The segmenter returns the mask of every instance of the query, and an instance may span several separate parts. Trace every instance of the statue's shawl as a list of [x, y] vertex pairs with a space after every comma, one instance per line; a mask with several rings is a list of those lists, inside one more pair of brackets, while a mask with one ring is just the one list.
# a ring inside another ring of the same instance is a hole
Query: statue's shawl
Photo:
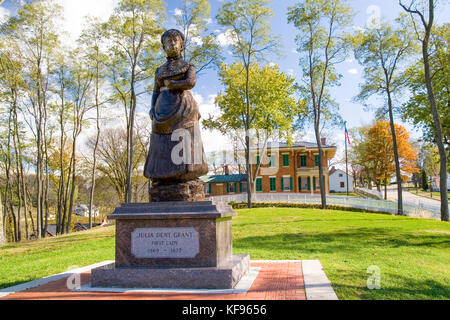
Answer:
[[173, 61], [168, 61], [157, 69], [156, 72], [156, 77], [160, 80], [175, 77], [182, 75], [183, 75], [188, 71], [190, 67], [194, 67], [192, 63], [185, 62], [184, 60], [180, 59]]

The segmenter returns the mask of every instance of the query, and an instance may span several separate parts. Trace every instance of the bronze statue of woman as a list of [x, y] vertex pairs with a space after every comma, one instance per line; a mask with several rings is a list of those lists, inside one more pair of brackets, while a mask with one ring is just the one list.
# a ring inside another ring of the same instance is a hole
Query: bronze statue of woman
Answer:
[[152, 202], [171, 201], [204, 201], [204, 188], [200, 177], [208, 173], [208, 167], [201, 139], [199, 124], [200, 115], [198, 105], [190, 91], [196, 84], [196, 73], [193, 65], [184, 61], [181, 55], [185, 45], [184, 35], [178, 30], [172, 29], [165, 32], [160, 39], [167, 56], [167, 62], [159, 67], [156, 71], [150, 116], [152, 120], [152, 130], [150, 148], [144, 170], [145, 177], [151, 179], [150, 196]]

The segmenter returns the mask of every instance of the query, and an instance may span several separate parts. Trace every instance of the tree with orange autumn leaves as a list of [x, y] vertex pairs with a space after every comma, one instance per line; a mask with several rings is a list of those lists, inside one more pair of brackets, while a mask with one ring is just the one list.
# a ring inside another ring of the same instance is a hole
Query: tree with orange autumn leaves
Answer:
[[[361, 137], [352, 148], [356, 162], [363, 168], [370, 181], [374, 181], [379, 191], [381, 191], [381, 186], [384, 181], [385, 189], [385, 199], [387, 196], [387, 183], [391, 178], [395, 176], [395, 166], [393, 145], [393, 141], [389, 122], [385, 121], [379, 121], [370, 127], [362, 128]], [[403, 182], [408, 181], [410, 175], [419, 171], [417, 167], [416, 162], [418, 155], [414, 149], [410, 142], [410, 136], [407, 130], [401, 125], [395, 124], [395, 128], [398, 141], [398, 150]]]

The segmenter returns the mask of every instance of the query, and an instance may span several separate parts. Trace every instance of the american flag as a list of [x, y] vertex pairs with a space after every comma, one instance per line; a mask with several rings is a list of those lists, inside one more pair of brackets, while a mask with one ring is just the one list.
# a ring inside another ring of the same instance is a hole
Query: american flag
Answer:
[[345, 135], [347, 142], [348, 140], [348, 145], [352, 145], [351, 144], [347, 128], [345, 128]]

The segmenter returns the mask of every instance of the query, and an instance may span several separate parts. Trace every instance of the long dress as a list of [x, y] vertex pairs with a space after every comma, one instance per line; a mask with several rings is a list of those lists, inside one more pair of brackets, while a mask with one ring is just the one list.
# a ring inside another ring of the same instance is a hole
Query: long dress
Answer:
[[[187, 181], [194, 180], [208, 173], [208, 167], [201, 138], [199, 123], [200, 115], [198, 105], [190, 91], [196, 84], [196, 74], [193, 65], [180, 58], [174, 59], [168, 58], [167, 62], [156, 70], [155, 85], [153, 93], [150, 115], [152, 119], [152, 131], [149, 151], [144, 169], [144, 176], [155, 181]], [[172, 80], [171, 90], [164, 86], [164, 80]]]

